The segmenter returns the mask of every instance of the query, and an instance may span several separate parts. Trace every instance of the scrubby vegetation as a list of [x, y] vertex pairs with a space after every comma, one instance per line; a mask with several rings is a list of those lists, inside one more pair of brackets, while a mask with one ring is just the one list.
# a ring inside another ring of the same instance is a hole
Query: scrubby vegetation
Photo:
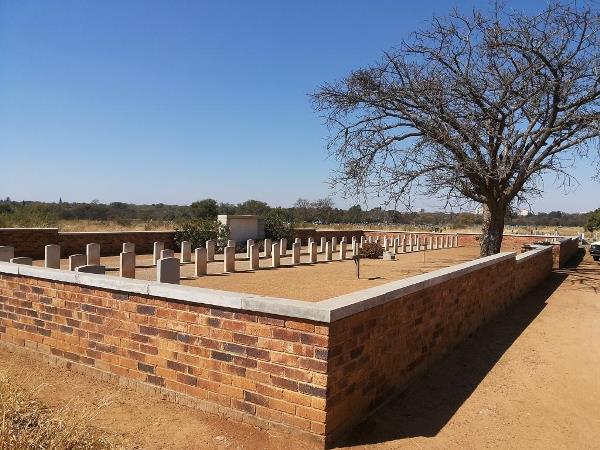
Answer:
[[[92, 224], [110, 224], [113, 228], [128, 229], [174, 229], [176, 224], [192, 220], [216, 220], [218, 214], [255, 214], [265, 217], [268, 236], [274, 239], [284, 237], [287, 229], [293, 224], [298, 227], [312, 227], [320, 225], [351, 224], [363, 227], [367, 225], [401, 225], [405, 227], [416, 227], [430, 231], [441, 231], [445, 229], [461, 229], [481, 226], [482, 215], [467, 212], [453, 213], [449, 212], [403, 211], [387, 210], [380, 207], [365, 210], [359, 204], [346, 209], [336, 208], [331, 199], [321, 199], [313, 201], [299, 198], [291, 208], [273, 207], [264, 202], [252, 200], [237, 204], [219, 203], [212, 199], [204, 199], [185, 206], [160, 204], [139, 205], [116, 202], [105, 204], [95, 201], [88, 203], [69, 203], [65, 202], [49, 203], [30, 201], [17, 202], [7, 199], [0, 201], [0, 227], [27, 227], [68, 226], [69, 222], [76, 220]], [[506, 220], [507, 226], [531, 228], [544, 227], [583, 227], [592, 213], [566, 213], [558, 211], [521, 216], [511, 212]], [[77, 229], [83, 231], [80, 224]]]
[[230, 232], [229, 227], [222, 224], [216, 220], [206, 219], [197, 219], [193, 220], [186, 220], [176, 225], [175, 232], [175, 243], [178, 248], [182, 241], [190, 241], [191, 245], [193, 249], [205, 246], [206, 240], [216, 240], [217, 250], [221, 250], [227, 245], [227, 241], [230, 236]]
[[6, 376], [0, 374], [0, 450], [104, 450], [116, 448], [107, 438], [93, 429], [90, 424], [94, 417], [95, 411], [84, 410], [73, 404], [57, 409], [49, 409], [39, 402], [33, 399], [29, 393], [20, 388]]

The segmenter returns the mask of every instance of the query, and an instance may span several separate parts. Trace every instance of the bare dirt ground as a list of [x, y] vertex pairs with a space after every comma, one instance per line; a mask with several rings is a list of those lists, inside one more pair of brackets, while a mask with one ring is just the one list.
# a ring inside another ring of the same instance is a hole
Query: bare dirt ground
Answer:
[[[252, 272], [248, 261], [244, 254], [237, 254], [236, 273], [224, 274], [223, 269], [222, 255], [216, 255], [218, 262], [208, 263], [208, 276], [194, 277], [194, 263], [181, 265], [182, 284], [199, 287], [310, 301], [317, 301], [383, 284], [396, 280], [442, 268], [477, 258], [480, 250], [474, 247], [460, 247], [456, 248], [416, 252], [396, 255], [397, 260], [391, 261], [362, 259], [360, 263], [361, 278], [356, 280], [355, 263], [351, 260], [340, 261], [337, 253], [332, 262], [324, 262], [325, 254], [318, 254], [318, 263], [310, 265], [308, 253], [301, 256], [301, 265], [292, 266], [290, 256], [281, 259], [281, 267], [272, 269], [270, 258], [261, 258], [260, 263], [261, 270]], [[156, 267], [152, 265], [152, 255], [137, 255], [136, 279], [156, 280]], [[100, 262], [108, 268], [108, 275], [118, 276], [119, 257], [102, 257]], [[61, 260], [61, 268], [68, 269], [68, 260]], [[34, 265], [43, 265], [43, 261], [35, 261]]]
[[[356, 449], [537, 448], [600, 448], [600, 265], [587, 256], [578, 266], [555, 272], [545, 285], [526, 296], [504, 314], [483, 327], [411, 386], [356, 429], [340, 447]], [[47, 385], [34, 394], [50, 406], [63, 404], [76, 399], [91, 408], [100, 407], [95, 425], [109, 433], [125, 447], [151, 449], [304, 449], [307, 444], [276, 433], [269, 433], [100, 382], [66, 370], [54, 368], [5, 351], [0, 351], [0, 369], [28, 387]]]

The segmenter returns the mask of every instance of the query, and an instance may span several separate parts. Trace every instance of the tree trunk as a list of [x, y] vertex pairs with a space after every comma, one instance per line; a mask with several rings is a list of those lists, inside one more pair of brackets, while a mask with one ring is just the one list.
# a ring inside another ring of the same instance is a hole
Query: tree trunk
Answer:
[[506, 209], [506, 208], [499, 205], [484, 205], [483, 212], [483, 218], [482, 233], [480, 245], [480, 256], [482, 257], [496, 254], [500, 252], [502, 242]]

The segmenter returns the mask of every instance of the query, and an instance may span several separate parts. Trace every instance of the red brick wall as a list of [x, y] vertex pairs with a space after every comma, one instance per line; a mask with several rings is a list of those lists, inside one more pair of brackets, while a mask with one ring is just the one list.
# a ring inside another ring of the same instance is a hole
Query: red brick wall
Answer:
[[328, 327], [309, 321], [293, 320], [262, 314], [249, 314], [234, 310], [182, 303], [143, 295], [125, 294], [107, 290], [0, 273], [0, 340], [19, 346], [24, 346], [51, 357], [57, 357], [120, 379], [168, 390], [174, 399], [199, 401], [214, 411], [255, 425], [285, 429], [312, 436], [313, 440], [322, 441], [325, 432], [326, 406]]
[[15, 247], [15, 256], [26, 256], [41, 260], [44, 256], [44, 246], [50, 244], [59, 244], [61, 248], [61, 256], [64, 258], [76, 253], [85, 253], [87, 243], [97, 243], [101, 245], [101, 252], [102, 256], [118, 255], [122, 250], [122, 242], [132, 242], [136, 244], [136, 252], [140, 254], [152, 253], [154, 241], [160, 241], [165, 242], [165, 248], [174, 248], [174, 231], [134, 231], [112, 232], [60, 232], [55, 228], [37, 228], [33, 229], [21, 228], [2, 228], [0, 232], [0, 244]]
[[554, 264], [553, 259], [553, 252], [550, 250], [538, 252], [533, 256], [526, 258], [521, 255], [517, 256], [517, 261], [515, 275], [515, 290], [514, 294], [517, 299], [538, 285], [550, 275]]
[[11, 246], [15, 248], [15, 256], [23, 256], [35, 258], [44, 258], [44, 245], [55, 244], [59, 244], [60, 240], [57, 228], [0, 228], [0, 246]]
[[404, 389], [409, 382], [474, 330], [512, 302], [515, 283], [515, 259], [509, 259], [402, 297], [398, 299], [332, 323], [330, 332], [328, 372], [329, 377], [327, 432], [330, 440], [341, 435], [396, 393]]

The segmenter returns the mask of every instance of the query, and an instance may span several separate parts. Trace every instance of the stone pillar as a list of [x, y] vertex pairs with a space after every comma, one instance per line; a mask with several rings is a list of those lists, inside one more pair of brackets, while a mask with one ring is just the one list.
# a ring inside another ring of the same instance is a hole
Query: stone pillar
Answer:
[[427, 238], [426, 236], [427, 248], [430, 250], [434, 249], [433, 248], [433, 240], [431, 235], [430, 234]]
[[224, 272], [231, 273], [231, 272], [235, 272], [235, 247], [229, 247], [229, 246], [224, 249]]
[[313, 237], [309, 237], [307, 243], [307, 247], [308, 245], [309, 249], [312, 243], [313, 241], [314, 243], [314, 239]]
[[294, 244], [295, 243], [296, 243], [301, 246], [301, 238], [295, 238]]
[[398, 238], [394, 238], [393, 243], [393, 247], [392, 249], [394, 254], [398, 254], [399, 252], [399, 242]]
[[280, 256], [284, 256], [284, 258], [287, 254], [287, 240], [286, 238], [282, 238], [280, 241]]
[[195, 249], [195, 276], [197, 277], [202, 276], [207, 274], [207, 249], [204, 247], [199, 247]]
[[136, 244], [127, 242], [122, 244], [122, 252], [125, 253], [131, 252], [135, 253], [135, 245]]
[[402, 253], [406, 253], [407, 252], [407, 248], [406, 235], [403, 235], [401, 241], [401, 247]]
[[15, 258], [11, 258], [10, 262], [16, 264], [27, 265], [31, 266], [32, 264], [32, 258], [26, 257], [13, 257]]
[[182, 241], [181, 244], [181, 252], [180, 257], [181, 263], [187, 263], [191, 262], [191, 243], [188, 241]]
[[340, 260], [345, 260], [346, 258], [346, 242], [343, 238], [340, 244], [340, 251], [339, 249]]
[[174, 251], [170, 249], [165, 249], [163, 250], [162, 250], [160, 255], [160, 259], [171, 258], [175, 257], [174, 256]]
[[272, 263], [272, 267], [279, 267], [280, 265], [280, 255], [281, 257], [280, 248], [280, 244], [276, 242], [272, 244], [271, 253]]
[[45, 245], [45, 267], [48, 268], [60, 269], [60, 246], [55, 244]]
[[301, 245], [297, 242], [294, 242], [292, 246], [292, 264], [299, 264], [300, 262]]
[[[356, 236], [352, 236], [351, 243], [351, 248], [353, 248], [355, 243], [357, 242], [357, 240]], [[362, 248], [364, 237], [365, 236], [362, 236], [360, 240], [360, 245]]]
[[104, 265], [100, 265], [99, 264], [95, 265], [85, 265], [77, 267], [76, 270], [77, 272], [93, 274], [104, 275], [106, 270]]
[[236, 247], [236, 242], [233, 240], [228, 240], [227, 242], [227, 246], [230, 247]]
[[119, 266], [120, 268], [119, 273], [121, 277], [128, 278], [135, 278], [136, 254], [133, 252], [121, 252], [120, 255], [120, 262]]
[[389, 252], [390, 248], [390, 243], [387, 237], [384, 238], [384, 243], [383, 248], [384, 246], [384, 251]]
[[309, 248], [309, 259], [310, 263], [316, 263], [317, 261], [317, 257], [318, 251], [316, 242], [311, 242]]
[[86, 245], [87, 265], [99, 265], [100, 263], [100, 245], [95, 243], [91, 243]]
[[458, 247], [459, 245], [459, 237], [457, 233], [454, 237], [454, 241], [455, 247]]
[[250, 268], [253, 270], [258, 270], [259, 268], [260, 260], [259, 249], [259, 245], [257, 244], [252, 244], [250, 247], [250, 253], [249, 257], [250, 261]]
[[9, 262], [13, 257], [14, 259], [14, 247], [8, 246], [0, 246], [0, 262]]
[[327, 240], [323, 235], [320, 240], [320, 247], [319, 252], [321, 253], [325, 253], [326, 249], [326, 246]]
[[326, 242], [325, 255], [326, 262], [327, 261], [332, 261], [332, 245], [330, 242]]
[[180, 262], [178, 258], [172, 257], [168, 257], [164, 258], [160, 258], [157, 263], [157, 281], [163, 283], [176, 284], [180, 284]]
[[272, 243], [271, 239], [265, 239], [264, 242], [264, 254], [265, 258], [267, 258], [271, 257], [272, 247]]
[[433, 235], [432, 238], [432, 249], [437, 249], [437, 235]]
[[162, 242], [154, 242], [153, 249], [153, 262], [155, 266], [160, 258], [161, 251], [164, 249], [164, 243]]
[[337, 251], [337, 247], [338, 241], [337, 237], [333, 236], [331, 240], [331, 247], [332, 252], [336, 252]]
[[[360, 239], [360, 247], [362, 248], [365, 242], [366, 242], [366, 238], [365, 236], [361, 236]], [[353, 235], [352, 248], [354, 247], [355, 238]]]
[[[215, 252], [216, 242], [213, 240], [207, 240], [205, 244], [206, 248], [206, 252], [207, 262], [211, 262], [215, 260]], [[228, 242], [233, 242], [233, 243], [232, 247], [235, 248], [235, 241], [228, 241]]]
[[359, 252], [359, 246], [358, 242], [354, 241], [352, 247], [352, 256], [358, 256]]
[[247, 242], [246, 251], [246, 255], [249, 259], [250, 257], [250, 249], [254, 244], [254, 240], [252, 239], [248, 239]]
[[71, 271], [75, 271], [77, 267], [81, 266], [86, 265], [87, 259], [86, 255], [82, 254], [75, 254], [69, 256], [69, 270]]

